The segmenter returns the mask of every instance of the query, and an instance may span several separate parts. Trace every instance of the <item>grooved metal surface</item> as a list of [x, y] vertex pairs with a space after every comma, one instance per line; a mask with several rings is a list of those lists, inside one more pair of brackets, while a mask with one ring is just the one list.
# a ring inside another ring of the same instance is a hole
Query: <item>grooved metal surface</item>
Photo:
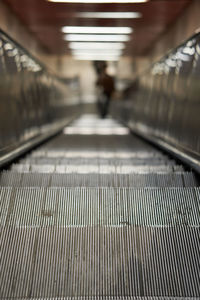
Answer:
[[113, 158], [94, 158], [90, 157], [86, 158], [78, 157], [72, 158], [74, 157], [66, 158], [53, 158], [49, 157], [45, 158], [44, 157], [40, 158], [38, 157], [36, 158], [27, 158], [20, 161], [20, 164], [27, 164], [32, 165], [30, 164], [38, 165], [36, 164], [45, 165], [69, 165], [67, 164], [77, 165], [81, 164], [90, 165], [122, 165], [153, 165], [157, 166], [158, 165], [168, 165], [172, 166], [176, 164], [175, 161], [167, 159], [166, 160], [159, 158], [152, 158], [152, 157], [144, 159], [140, 158], [119, 158], [121, 157]]
[[[200, 190], [197, 177], [192, 172], [185, 172], [184, 167], [136, 137], [132, 137], [118, 123], [111, 120], [102, 120], [92, 117], [83, 117], [64, 130], [63, 134], [50, 141], [0, 174], [0, 299], [91, 300], [200, 300], [200, 264]], [[91, 128], [97, 135], [87, 135]], [[105, 135], [105, 129], [110, 131], [110, 135]], [[81, 132], [77, 136], [71, 132]]]
[[160, 174], [156, 173], [142, 174], [77, 174], [61, 174], [29, 173], [21, 173], [5, 171], [0, 174], [0, 186], [5, 187], [5, 186], [12, 187], [70, 187], [194, 187], [198, 185], [198, 183], [193, 173], [191, 172], [186, 172], [169, 174], [169, 173]]
[[[25, 159], [36, 159], [49, 158], [53, 159], [53, 158], [57, 160], [65, 158], [77, 158], [75, 157], [82, 158], [122, 158], [155, 159], [159, 159], [167, 161], [169, 157], [158, 151], [153, 149], [148, 149], [148, 152], [144, 147], [138, 150], [131, 147], [127, 149], [121, 149], [121, 142], [118, 148], [114, 148], [109, 149], [109, 145], [107, 151], [104, 145], [104, 148], [95, 149], [94, 145], [90, 148], [89, 146], [87, 150], [84, 144], [83, 151], [81, 147], [81, 151], [77, 148], [72, 148], [74, 149], [69, 148], [63, 149], [57, 148], [58, 145], [56, 145], [55, 149], [49, 149], [43, 146], [43, 151], [41, 148], [30, 153]], [[134, 139], [133, 135], [130, 137]], [[76, 137], [79, 139], [79, 136]], [[98, 138], [101, 139], [101, 137]], [[70, 143], [70, 138], [69, 141]], [[87, 139], [86, 142], [87, 144]]]
[[[48, 297], [33, 298], [32, 296], [31, 300], [73, 300], [104, 300], [146, 300], [181, 300], [184, 298], [182, 297], [177, 297], [159, 296], [154, 297], [142, 296], [74, 296], [72, 297]], [[199, 297], [184, 297], [185, 300], [199, 300]], [[28, 298], [23, 298], [19, 297], [21, 298], [14, 298], [17, 300], [25, 300]], [[9, 298], [3, 298], [6, 299], [11, 299]]]
[[141, 189], [127, 188], [1, 188], [0, 200], [1, 206], [0, 225], [29, 226], [93, 226], [101, 225], [104, 226], [122, 226], [127, 225], [144, 226], [175, 226], [177, 225], [200, 226], [200, 213], [198, 207], [199, 199], [199, 188], [145, 188]]
[[25, 172], [30, 173], [28, 172], [43, 173], [61, 173], [65, 174], [66, 173], [70, 174], [74, 173], [83, 174], [93, 173], [110, 174], [115, 174], [117, 173], [122, 174], [139, 173], [137, 174], [146, 173], [166, 173], [183, 172], [183, 166], [157, 165], [159, 166], [149, 165], [113, 165], [105, 164], [107, 165], [97, 164], [85, 164], [79, 165], [75, 164], [71, 165], [72, 164], [64, 165], [47, 165], [41, 164], [43, 165], [33, 164], [18, 164], [12, 166], [12, 171], [19, 172]]
[[[132, 296], [90, 296], [76, 296], [70, 297], [66, 296], [68, 297], [42, 297], [38, 298], [32, 297], [31, 300], [73, 300], [104, 300], [128, 300], [153, 300], [151, 299], [160, 300], [172, 300], [172, 297], [150, 297]], [[184, 297], [184, 299], [188, 300], [199, 300], [199, 298], [197, 297]], [[17, 300], [25, 300], [28, 298], [20, 297], [14, 298]], [[173, 297], [173, 300], [179, 300], [183, 299], [182, 297]], [[12, 298], [3, 298], [6, 300]]]
[[107, 296], [149, 296], [154, 297], [159, 296], [182, 297], [200, 297], [199, 288], [199, 267], [200, 253], [199, 228], [194, 228], [182, 226], [165, 228], [161, 227], [137, 227], [131, 226], [117, 227], [92, 227], [83, 227], [67, 228], [61, 227], [27, 228], [3, 227], [0, 231], [1, 237], [3, 241], [0, 279], [1, 285], [1, 298], [23, 297], [34, 298], [52, 297]]

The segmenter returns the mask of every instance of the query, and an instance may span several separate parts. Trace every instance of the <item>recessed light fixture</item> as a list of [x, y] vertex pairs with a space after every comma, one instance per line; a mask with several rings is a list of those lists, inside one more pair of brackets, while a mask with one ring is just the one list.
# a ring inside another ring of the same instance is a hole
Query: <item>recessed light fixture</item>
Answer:
[[97, 50], [93, 49], [89, 50], [91, 49], [85, 50], [74, 50], [72, 49], [71, 53], [74, 55], [80, 56], [83, 55], [89, 56], [90, 55], [95, 55], [100, 56], [104, 55], [111, 56], [118, 56], [122, 55], [122, 50]]
[[92, 3], [99, 4], [104, 3], [104, 4], [108, 3], [106, 4], [113, 3], [113, 4], [116, 3], [145, 3], [149, 1], [150, 0], [46, 0], [50, 2], [63, 3]]
[[118, 56], [107, 56], [109, 55], [103, 56], [97, 56], [95, 55], [91, 56], [93, 55], [86, 56], [80, 55], [82, 56], [74, 56], [72, 57], [76, 60], [80, 60], [95, 61], [117, 61], [121, 58]]
[[122, 43], [100, 43], [84, 42], [72, 42], [70, 43], [69, 44], [69, 48], [72, 49], [76, 50], [85, 49], [83, 50], [90, 49], [96, 49], [100, 50], [100, 49], [104, 50], [109, 49], [109, 50], [116, 49], [120, 50], [125, 48], [125, 45]]
[[80, 12], [82, 13], [78, 13], [77, 16], [83, 18], [102, 18], [121, 19], [128, 19], [141, 18], [142, 16], [143, 15], [139, 12]]
[[90, 57], [95, 57], [93, 56], [101, 58], [102, 56], [102, 58], [109, 57], [120, 57], [121, 55], [109, 53], [105, 54], [107, 53], [89, 53], [91, 52], [87, 53], [82, 54], [84, 53], [77, 53], [73, 52], [72, 54], [73, 56]]
[[101, 57], [99, 58], [104, 57], [102, 58], [107, 57], [120, 57], [121, 55], [122, 54], [114, 53], [109, 53], [103, 52], [105, 53], [101, 53], [87, 52], [89, 53], [75, 52], [73, 50], [72, 55], [75, 56], [88, 57], [90, 56], [95, 57], [93, 56], [97, 57]]
[[66, 26], [62, 27], [62, 33], [68, 33], [73, 34], [71, 33], [78, 34], [131, 34], [133, 31], [134, 30], [130, 27], [107, 27], [101, 26], [103, 27], [94, 26], [90, 27], [86, 26]]
[[110, 34], [100, 35], [80, 34], [67, 34], [64, 38], [64, 40], [71, 41], [96, 42], [126, 42], [130, 40], [130, 37], [127, 35], [108, 35]]

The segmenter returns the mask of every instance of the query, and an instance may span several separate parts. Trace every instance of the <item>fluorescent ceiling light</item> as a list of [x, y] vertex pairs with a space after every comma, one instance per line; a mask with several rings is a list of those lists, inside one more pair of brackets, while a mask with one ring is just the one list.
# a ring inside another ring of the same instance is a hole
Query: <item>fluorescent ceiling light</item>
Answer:
[[142, 16], [143, 15], [139, 12], [84, 12], [77, 14], [78, 17], [85, 18], [103, 18], [124, 19], [128, 19], [141, 18]]
[[81, 60], [96, 61], [118, 61], [120, 57], [118, 56], [94, 56], [96, 55], [92, 56], [93, 55], [86, 56], [82, 56], [82, 55], [80, 56], [74, 56], [72, 57], [76, 60]]
[[99, 57], [106, 57], [104, 56], [109, 57], [107, 56], [112, 57], [110, 56], [114, 57], [118, 57], [121, 56], [121, 52], [120, 54], [118, 53], [96, 53], [90, 52], [86, 53], [78, 52], [72, 52], [72, 55], [75, 56], [87, 57], [91, 56], [94, 57], [92, 56]]
[[105, 3], [103, 4], [108, 3], [106, 4], [111, 3], [124, 3], [122, 4], [127, 3], [145, 3], [149, 1], [150, 0], [46, 0], [50, 2], [63, 3], [96, 3], [98, 4]]
[[72, 49], [80, 50], [81, 49], [97, 49], [101, 50], [100, 49], [104, 50], [109, 49], [118, 49], [118, 50], [126, 48], [124, 47], [126, 46], [122, 43], [94, 43], [88, 42], [90, 43], [78, 42], [73, 42], [69, 44], [69, 48]]
[[69, 34], [65, 36], [64, 39], [68, 41], [75, 41], [92, 42], [126, 42], [130, 40], [130, 37], [126, 35], [95, 35], [73, 34]]
[[100, 27], [94, 26], [90, 27], [86, 26], [65, 26], [62, 28], [62, 32], [66, 33], [83, 34], [129, 34], [133, 32], [133, 29], [130, 27], [103, 27], [105, 26]]
[[84, 55], [99, 55], [97, 56], [108, 55], [110, 56], [115, 55], [122, 55], [122, 50], [97, 50], [91, 49], [93, 50], [72, 50], [72, 54], [75, 55], [79, 55], [77, 56]]

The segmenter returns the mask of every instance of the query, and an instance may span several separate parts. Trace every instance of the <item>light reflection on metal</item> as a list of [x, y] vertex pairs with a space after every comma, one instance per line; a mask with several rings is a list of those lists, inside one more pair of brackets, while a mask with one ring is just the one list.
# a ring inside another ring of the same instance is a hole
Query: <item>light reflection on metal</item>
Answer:
[[198, 44], [197, 43], [196, 50], [197, 54], [200, 55], [200, 45]]
[[194, 47], [190, 47], [186, 46], [186, 47], [182, 49], [184, 50], [182, 50], [184, 54], [193, 55], [194, 55], [195, 51], [195, 48]]
[[[56, 131], [64, 126], [67, 118], [71, 119], [75, 112], [75, 103], [66, 102], [66, 93], [71, 98], [79, 99], [79, 90], [77, 84], [76, 92], [72, 89], [70, 83], [64, 82], [57, 77], [47, 72], [45, 68], [22, 48], [1, 31], [0, 34], [0, 71], [1, 80], [0, 97], [1, 101], [0, 118], [0, 128], [2, 129], [0, 133], [0, 167], [12, 158], [16, 157], [34, 144], [42, 141], [45, 136], [50, 136], [50, 131]], [[75, 81], [78, 82], [78, 77]], [[77, 99], [77, 105], [79, 104]], [[9, 149], [8, 151], [4, 149]]]
[[4, 49], [8, 51], [8, 50], [12, 50], [13, 48], [12, 44], [11, 44], [7, 42], [7, 43], [4, 44]]
[[200, 34], [197, 34], [180, 46], [173, 50], [156, 63], [145, 73], [138, 79], [137, 85], [138, 87], [136, 91], [131, 91], [125, 95], [130, 100], [126, 102], [126, 106], [122, 103], [113, 103], [113, 110], [112, 115], [119, 118], [137, 132], [170, 150], [176, 155], [188, 162], [200, 172], [200, 137], [199, 133], [200, 123], [199, 113], [200, 109], [200, 86], [199, 82], [200, 74]]
[[169, 58], [166, 60], [166, 64], [170, 67], [171, 67], [175, 68], [177, 64], [175, 60], [171, 58]]
[[180, 52], [179, 51], [176, 55], [177, 59], [179, 59], [186, 62], [189, 61], [190, 61], [190, 56], [186, 54], [184, 54]]

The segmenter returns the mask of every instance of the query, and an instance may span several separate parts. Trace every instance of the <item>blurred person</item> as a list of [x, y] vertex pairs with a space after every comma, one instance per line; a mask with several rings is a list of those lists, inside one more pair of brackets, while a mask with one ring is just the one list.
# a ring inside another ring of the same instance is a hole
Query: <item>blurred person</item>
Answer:
[[106, 62], [103, 62], [103, 63], [99, 65], [98, 72], [97, 71], [98, 77], [96, 84], [100, 89], [100, 94], [97, 101], [98, 109], [102, 118], [105, 118], [107, 115], [109, 110], [110, 102], [112, 98], [112, 96], [115, 90], [115, 87], [114, 78], [107, 73], [107, 66]]

